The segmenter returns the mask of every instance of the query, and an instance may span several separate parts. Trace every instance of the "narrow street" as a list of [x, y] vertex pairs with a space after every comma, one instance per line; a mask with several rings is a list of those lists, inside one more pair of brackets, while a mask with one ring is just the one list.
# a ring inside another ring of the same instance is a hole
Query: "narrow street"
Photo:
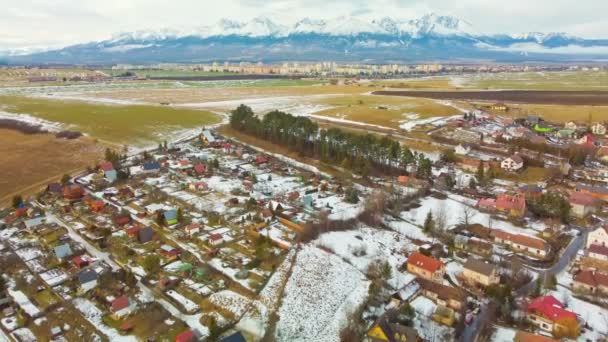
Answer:
[[[192, 330], [197, 332], [201, 336], [207, 336], [209, 332], [207, 327], [200, 323], [201, 313], [193, 315], [188, 315], [184, 314], [171, 303], [161, 298], [158, 298], [151, 289], [141, 282], [141, 277], [135, 275], [138, 280], [137, 285], [145, 296], [152, 298], [171, 314], [185, 322]], [[47, 212], [47, 217], [49, 221], [54, 222], [67, 229], [70, 237], [83, 245], [89, 254], [105, 262], [115, 271], [126, 267], [115, 262], [109, 253], [103, 252], [91, 244], [76, 232], [72, 227], [55, 216]]]

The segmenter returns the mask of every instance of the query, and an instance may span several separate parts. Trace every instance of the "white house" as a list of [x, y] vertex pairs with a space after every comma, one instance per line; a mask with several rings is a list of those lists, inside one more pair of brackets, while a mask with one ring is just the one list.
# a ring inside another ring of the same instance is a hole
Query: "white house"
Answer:
[[514, 172], [512, 171], [517, 171], [523, 168], [524, 164], [524, 163], [523, 159], [518, 155], [516, 154], [509, 157], [508, 157], [501, 162], [501, 168], [504, 170]]
[[471, 149], [470, 145], [466, 144], [459, 144], [455, 149], [455, 153], [461, 155], [467, 155], [469, 152], [470, 154]]
[[607, 129], [605, 125], [601, 123], [598, 122], [591, 126], [591, 132], [596, 135], [605, 135], [607, 131]]
[[565, 129], [569, 129], [575, 131], [578, 127], [576, 123], [572, 121], [568, 121], [570, 122], [566, 122], [564, 126]]
[[598, 245], [606, 247], [608, 247], [608, 229], [606, 226], [602, 226], [590, 232], [589, 233], [587, 239], [587, 243], [586, 245], [588, 249], [591, 245]]

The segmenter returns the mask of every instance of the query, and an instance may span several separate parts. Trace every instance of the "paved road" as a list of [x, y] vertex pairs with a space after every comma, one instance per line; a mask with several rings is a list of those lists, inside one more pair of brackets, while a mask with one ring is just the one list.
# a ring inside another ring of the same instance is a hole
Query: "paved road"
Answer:
[[[580, 227], [572, 227], [579, 230], [580, 234], [574, 238], [561, 254], [557, 262], [547, 269], [538, 268], [533, 266], [525, 266], [529, 269], [538, 273], [538, 276], [544, 279], [551, 276], [556, 275], [565, 270], [573, 259], [575, 258], [577, 254], [585, 245], [588, 230]], [[535, 281], [533, 278], [530, 282], [516, 291], [517, 295], [521, 296], [526, 295], [535, 287]]]
[[[538, 277], [547, 277], [558, 274], [566, 269], [570, 263], [576, 256], [579, 251], [584, 247], [588, 231], [580, 227], [572, 227], [581, 231], [580, 235], [576, 236], [561, 254], [558, 261], [550, 267], [546, 269], [542, 269], [529, 266], [526, 267], [538, 273]], [[466, 326], [459, 340], [462, 342], [470, 342], [474, 341], [477, 335], [482, 319], [480, 319], [484, 314], [487, 309], [485, 302], [480, 309], [480, 313], [475, 318], [471, 324]], [[516, 293], [519, 296], [524, 296], [531, 292], [535, 285], [535, 281], [533, 278], [529, 283], [517, 290]]]

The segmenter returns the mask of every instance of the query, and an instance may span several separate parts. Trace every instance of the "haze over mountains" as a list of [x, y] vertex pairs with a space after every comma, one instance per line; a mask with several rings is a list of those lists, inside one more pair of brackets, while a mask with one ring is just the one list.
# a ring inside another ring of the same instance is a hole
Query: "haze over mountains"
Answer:
[[406, 20], [385, 17], [376, 20], [366, 21], [353, 17], [340, 17], [329, 20], [305, 18], [290, 25], [283, 25], [265, 17], [259, 17], [247, 22], [223, 19], [212, 25], [206, 25], [187, 30], [160, 29], [120, 33], [107, 40], [69, 46], [61, 49], [25, 54], [21, 51], [7, 51], [2, 59], [12, 63], [145, 63], [168, 62], [207, 62], [220, 60], [273, 62], [294, 60], [319, 61], [333, 60], [338, 61], [401, 62], [426, 61], [488, 61], [511, 62], [538, 61], [587, 61], [608, 59], [608, 39], [594, 40], [580, 38], [563, 33], [488, 34], [477, 32], [472, 24], [454, 17], [434, 14], [428, 14], [419, 18]]

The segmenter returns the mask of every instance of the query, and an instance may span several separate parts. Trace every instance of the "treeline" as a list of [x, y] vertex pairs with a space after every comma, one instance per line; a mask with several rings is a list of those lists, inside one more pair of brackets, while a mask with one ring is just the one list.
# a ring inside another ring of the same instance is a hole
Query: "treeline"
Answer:
[[408, 147], [402, 145], [397, 141], [386, 136], [381, 137], [371, 134], [354, 134], [337, 128], [319, 129], [318, 125], [307, 117], [295, 116], [279, 111], [273, 111], [266, 114], [261, 121], [248, 106], [242, 105], [231, 112], [230, 123], [231, 127], [237, 130], [283, 146], [304, 156], [310, 157], [351, 170], [363, 176], [367, 176], [374, 172], [402, 174], [407, 173], [414, 173], [418, 178], [431, 179], [432, 162], [422, 154], [411, 151]]

